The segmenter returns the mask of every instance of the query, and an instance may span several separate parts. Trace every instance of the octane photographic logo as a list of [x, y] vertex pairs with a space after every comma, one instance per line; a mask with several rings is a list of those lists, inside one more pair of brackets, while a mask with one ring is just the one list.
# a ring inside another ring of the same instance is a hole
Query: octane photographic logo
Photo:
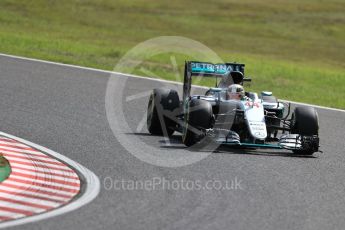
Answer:
[[[139, 78], [130, 77], [119, 73], [134, 73], [134, 70], [139, 68], [142, 73], [140, 75], [158, 78], [161, 78], [144, 67], [138, 68], [147, 60], [158, 55], [169, 55], [173, 71], [177, 81], [180, 82], [184, 79], [178, 68], [184, 68], [184, 63], [177, 64], [176, 55], [185, 55], [196, 61], [201, 60], [216, 63], [223, 63], [222, 59], [213, 51], [209, 48], [197, 41], [183, 37], [175, 36], [163, 36], [148, 40], [139, 44], [127, 52], [120, 60], [115, 67], [108, 81], [105, 100], [106, 112], [107, 118], [112, 131], [116, 138], [127, 151], [137, 158], [147, 163], [159, 166], [168, 167], [178, 167], [188, 165], [199, 161], [205, 158], [215, 150], [219, 145], [212, 141], [207, 137], [203, 139], [202, 143], [190, 147], [191, 151], [175, 151], [173, 150], [184, 148], [182, 142], [178, 143], [181, 138], [177, 136], [171, 140], [166, 134], [164, 122], [161, 122], [163, 129], [163, 135], [160, 139], [148, 140], [148, 132], [146, 127], [147, 117], [147, 105], [153, 88], [163, 88], [176, 90], [182, 99], [182, 84], [173, 84], [167, 81], [144, 81]], [[202, 77], [193, 78], [193, 84], [199, 83]], [[197, 90], [192, 87], [191, 96]], [[131, 112], [129, 115], [128, 108], [132, 108]], [[144, 87], [139, 87], [141, 83]]]

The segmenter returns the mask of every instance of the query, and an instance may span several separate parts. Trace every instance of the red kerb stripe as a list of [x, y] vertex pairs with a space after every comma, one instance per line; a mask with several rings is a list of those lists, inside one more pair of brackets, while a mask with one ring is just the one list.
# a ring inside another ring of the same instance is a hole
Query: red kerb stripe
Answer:
[[51, 178], [47, 177], [43, 177], [35, 175], [33, 175], [22, 173], [16, 172], [12, 172], [11, 175], [14, 175], [23, 177], [27, 178], [40, 180], [48, 182], [59, 183], [59, 184], [73, 186], [78, 187], [81, 185], [78, 183], [72, 182], [56, 179]]
[[[58, 161], [55, 162], [49, 161], [44, 160], [35, 158], [33, 157], [28, 157], [17, 155], [13, 156], [15, 155], [4, 153], [2, 153], [2, 155], [7, 156], [10, 158], [11, 157], [13, 157], [26, 160], [31, 160], [33, 162], [39, 162], [49, 164], [56, 165], [65, 166], [64, 164]], [[23, 155], [25, 155], [24, 153]], [[51, 159], [53, 159], [52, 157]]]
[[30, 163], [16, 160], [10, 160], [10, 164], [12, 163], [16, 163], [18, 164], [32, 166], [38, 168], [54, 169], [55, 170], [69, 172], [75, 172], [72, 170], [67, 168], [67, 166], [65, 166], [65, 168], [49, 166], [39, 164], [39, 165], [34, 162]]
[[8, 180], [12, 181], [16, 181], [15, 182], [27, 184], [37, 186], [44, 188], [54, 189], [55, 190], [67, 192], [74, 193], [78, 193], [79, 191], [79, 189], [73, 189], [61, 187], [53, 185], [51, 185], [43, 183], [39, 183], [35, 181], [29, 181], [16, 178], [11, 178]]
[[33, 193], [49, 195], [63, 198], [70, 199], [74, 196], [73, 195], [69, 195], [61, 194], [57, 192], [44, 191], [40, 190], [39, 190], [35, 188], [26, 187], [12, 184], [9, 184], [5, 181], [0, 185], [13, 188], [18, 189], [24, 191], [35, 192]]
[[29, 155], [42, 157], [47, 158], [52, 158], [48, 156], [43, 154], [44, 153], [38, 152], [37, 153], [37, 154], [32, 153], [28, 153], [21, 151], [12, 150], [3, 148], [0, 147], [0, 152], [3, 151], [12, 152], [10, 153], [24, 154]]
[[12, 220], [13, 218], [6, 216], [0, 216], [0, 221], [3, 221]]
[[30, 147], [25, 147], [13, 145], [0, 143], [0, 146], [5, 147], [9, 147], [19, 149], [21, 150], [25, 150], [38, 151]]
[[49, 201], [58, 203], [62, 204], [61, 200], [53, 199], [54, 198], [49, 198], [37, 195], [32, 195], [28, 194], [20, 193], [20, 191], [11, 191], [0, 189], [0, 192], [10, 194], [10, 195], [21, 196], [23, 197], [36, 199]]
[[11, 164], [11, 168], [15, 170], [12, 170], [12, 172], [16, 170], [14, 169], [26, 170], [24, 171], [35, 172], [39, 173], [48, 174], [53, 176], [57, 176], [73, 179], [79, 179], [77, 176], [73, 176], [69, 175], [59, 174], [48, 171], [40, 171], [33, 169], [29, 169], [18, 166], [12, 166]]

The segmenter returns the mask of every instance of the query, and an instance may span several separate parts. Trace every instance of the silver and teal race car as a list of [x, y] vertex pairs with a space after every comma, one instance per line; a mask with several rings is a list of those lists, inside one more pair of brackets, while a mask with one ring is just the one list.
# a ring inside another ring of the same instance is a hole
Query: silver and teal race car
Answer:
[[[258, 148], [288, 149], [299, 155], [311, 155], [319, 150], [319, 130], [318, 115], [315, 109], [311, 107], [295, 107], [290, 117], [291, 105], [284, 102], [278, 101], [272, 93], [264, 91], [259, 94], [252, 92], [245, 92], [245, 96], [239, 100], [232, 100], [227, 97], [229, 86], [236, 84], [242, 85], [246, 81], [252, 81], [244, 76], [244, 64], [234, 63], [215, 64], [202, 62], [187, 61], [185, 65], [183, 91], [181, 101], [177, 91], [163, 88], [154, 89], [148, 102], [147, 123], [148, 131], [154, 135], [170, 136], [176, 131], [182, 133], [182, 142], [187, 146], [194, 146], [206, 138], [221, 145], [238, 146]], [[211, 88], [201, 95], [190, 95], [192, 80], [194, 76], [203, 77], [214, 77], [217, 83], [215, 88]]]

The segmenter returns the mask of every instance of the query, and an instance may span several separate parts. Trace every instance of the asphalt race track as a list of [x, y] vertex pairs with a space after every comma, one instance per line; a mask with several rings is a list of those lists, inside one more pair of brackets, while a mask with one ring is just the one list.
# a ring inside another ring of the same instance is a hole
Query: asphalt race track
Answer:
[[[320, 123], [321, 153], [316, 153], [314, 157], [293, 157], [286, 151], [269, 151], [263, 150], [253, 151], [249, 154], [241, 150], [221, 150], [194, 164], [176, 168], [160, 167], [143, 162], [131, 154], [118, 142], [109, 126], [105, 106], [105, 95], [109, 77], [109, 73], [18, 59], [0, 56], [0, 130], [7, 133], [23, 138], [63, 154], [93, 171], [101, 181], [101, 192], [93, 202], [77, 210], [64, 215], [17, 227], [17, 229], [83, 229], [250, 229], [342, 229], [345, 225], [345, 155], [344, 151], [345, 121], [345, 112], [318, 109]], [[241, 189], [223, 190], [210, 189], [206, 190], [168, 189], [142, 190], [110, 189], [103, 184], [104, 179], [121, 180], [146, 181], [155, 178], [164, 178], [169, 181], [179, 181], [184, 180], [205, 182], [209, 180], [229, 181], [240, 180]], [[129, 140], [133, 135], [156, 148], [154, 154], [191, 154], [179, 142], [176, 134], [170, 145], [166, 145], [162, 137], [148, 136], [145, 128], [137, 130], [137, 125], [145, 114], [147, 100], [146, 96], [132, 101], [124, 102], [122, 108], [114, 108], [123, 111], [134, 132], [127, 133]], [[161, 86], [161, 82], [146, 79], [128, 78], [124, 98]], [[133, 145], [140, 144], [134, 141]]]

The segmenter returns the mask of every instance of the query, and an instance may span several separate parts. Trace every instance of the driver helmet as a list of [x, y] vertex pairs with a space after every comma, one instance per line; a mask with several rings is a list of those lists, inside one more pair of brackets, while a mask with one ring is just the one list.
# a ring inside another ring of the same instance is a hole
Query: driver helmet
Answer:
[[233, 84], [229, 86], [227, 91], [228, 95], [228, 98], [231, 100], [241, 100], [245, 95], [244, 89], [242, 85], [237, 84]]

